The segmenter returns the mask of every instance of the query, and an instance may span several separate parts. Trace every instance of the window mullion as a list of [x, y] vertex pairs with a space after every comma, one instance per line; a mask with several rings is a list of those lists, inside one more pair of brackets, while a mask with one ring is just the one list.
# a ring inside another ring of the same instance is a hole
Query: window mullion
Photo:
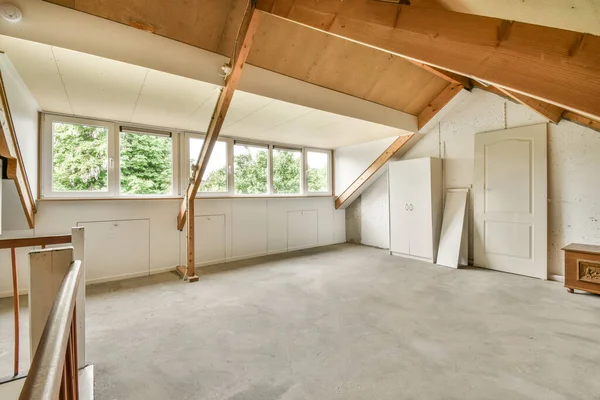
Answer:
[[120, 146], [119, 133], [114, 124], [110, 124], [108, 138], [108, 160], [109, 164], [108, 175], [108, 196], [118, 196], [119, 194], [120, 165], [119, 154], [119, 144]]

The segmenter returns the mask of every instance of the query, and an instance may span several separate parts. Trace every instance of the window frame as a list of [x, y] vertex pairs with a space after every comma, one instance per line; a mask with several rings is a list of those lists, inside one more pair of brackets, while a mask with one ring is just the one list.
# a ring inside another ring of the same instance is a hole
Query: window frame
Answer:
[[[117, 193], [116, 187], [115, 150], [115, 125], [113, 122], [58, 115], [43, 114], [43, 123], [44, 131], [42, 136], [40, 168], [41, 176], [40, 178], [41, 186], [40, 198], [87, 198], [94, 197], [98, 198], [115, 197]], [[95, 126], [104, 127], [108, 128], [107, 137], [107, 191], [54, 191], [53, 188], [53, 128], [52, 126], [54, 122]]]
[[[272, 187], [272, 156], [271, 158], [272, 145], [257, 142], [249, 140], [241, 140], [233, 139], [232, 144], [232, 163], [232, 180], [233, 192], [232, 196], [237, 197], [269, 197], [273, 196]], [[235, 192], [235, 145], [240, 145], [264, 149], [267, 151], [267, 172], [266, 170], [267, 178], [267, 189], [266, 193], [252, 194], [243, 194]]]
[[[164, 130], [141, 127], [134, 124], [119, 124], [118, 129], [115, 133], [116, 148], [115, 153], [116, 157], [114, 162], [116, 178], [116, 196], [122, 198], [165, 198], [177, 196], [179, 187], [178, 178], [178, 163], [177, 159], [178, 155], [177, 151], [178, 147], [177, 141], [179, 136], [177, 133], [169, 130]], [[171, 154], [172, 158], [171, 167], [171, 189], [169, 194], [131, 194], [121, 192], [121, 156], [120, 152], [121, 136], [122, 132], [133, 134], [156, 136], [165, 136], [171, 138]]]
[[[296, 197], [307, 196], [307, 193], [305, 189], [306, 184], [305, 179], [306, 175], [304, 170], [305, 168], [305, 152], [303, 147], [298, 147], [291, 145], [286, 145], [274, 144], [270, 146], [270, 176], [271, 176], [270, 183], [270, 192], [272, 196], [277, 197]], [[299, 193], [276, 193], [273, 189], [273, 183], [274, 179], [273, 174], [273, 164], [272, 162], [274, 150], [290, 151], [295, 152], [300, 152], [300, 178]]]
[[[198, 190], [195, 198], [224, 197], [232, 197], [237, 196], [234, 194], [233, 171], [233, 139], [224, 137], [217, 138], [217, 142], [222, 142], [226, 144], [226, 156], [227, 160], [226, 164], [227, 174], [227, 190], [223, 192], [206, 192]], [[184, 197], [191, 178], [187, 174], [189, 170], [189, 166], [190, 148], [189, 143], [192, 138], [206, 140], [206, 133], [186, 132], [184, 134], [184, 148], [180, 162], [181, 168], [181, 192]]]
[[[305, 147], [303, 152], [305, 171], [305, 178], [303, 182], [305, 186], [305, 193], [309, 196], [331, 196], [332, 194], [333, 179], [332, 172], [333, 155], [331, 150], [320, 149], [316, 148], [309, 147]], [[309, 191], [308, 186], [308, 171], [309, 167], [308, 162], [308, 152], [321, 153], [326, 154], [328, 159], [327, 164], [327, 187], [326, 191], [316, 192]]]
[[[55, 113], [42, 113], [42, 120], [40, 125], [39, 164], [40, 190], [38, 195], [39, 199], [127, 199], [157, 199], [185, 197], [190, 178], [187, 174], [189, 170], [189, 138], [206, 140], [206, 133], [157, 127], [148, 125], [92, 118], [78, 117]], [[278, 197], [282, 198], [297, 197], [333, 197], [333, 150], [251, 139], [220, 136], [217, 141], [225, 143], [227, 160], [227, 192], [198, 192], [196, 198], [227, 198]], [[58, 122], [106, 127], [108, 131], [107, 138], [108, 143], [107, 160], [107, 192], [90, 191], [52, 191], [53, 167], [52, 152], [53, 122]], [[171, 137], [172, 147], [172, 181], [170, 194], [134, 194], [120, 193], [121, 174], [120, 167], [120, 132], [127, 132], [135, 134], [163, 135]], [[235, 194], [234, 144], [267, 149], [267, 194]], [[299, 193], [275, 193], [273, 189], [273, 150], [284, 150], [300, 152], [300, 184]], [[328, 190], [321, 192], [308, 192], [308, 151], [328, 154]]]

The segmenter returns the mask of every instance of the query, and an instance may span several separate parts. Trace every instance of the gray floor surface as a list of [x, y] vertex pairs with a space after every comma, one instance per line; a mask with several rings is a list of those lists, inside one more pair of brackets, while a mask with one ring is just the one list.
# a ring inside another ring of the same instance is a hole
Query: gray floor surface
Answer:
[[[183, 283], [172, 273], [88, 287], [87, 318], [88, 360], [96, 366], [96, 399], [176, 399], [285, 400], [298, 399], [573, 399], [600, 400], [600, 295], [568, 294], [561, 284], [479, 269], [454, 270], [388, 255], [386, 251], [355, 245], [345, 244], [203, 268], [199, 283]], [[9, 375], [12, 364], [12, 308], [10, 299], [0, 300], [0, 376]], [[21, 356], [27, 365], [28, 352]]]

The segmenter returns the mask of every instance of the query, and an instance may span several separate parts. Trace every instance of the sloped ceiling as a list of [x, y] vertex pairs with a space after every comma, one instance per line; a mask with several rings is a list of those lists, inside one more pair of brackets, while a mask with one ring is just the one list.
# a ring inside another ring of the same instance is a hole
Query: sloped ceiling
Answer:
[[[44, 111], [78, 116], [105, 119], [199, 132], [204, 131], [208, 126], [220, 89], [217, 85], [88, 54], [48, 45], [0, 35], [0, 50], [6, 54]], [[310, 108], [241, 91], [236, 91], [221, 134], [228, 136], [323, 148], [334, 148], [390, 136], [396, 136], [406, 133], [398, 129]]]
[[[275, 16], [265, 15], [256, 36], [247, 62], [252, 65], [415, 115], [422, 111], [449, 83], [416, 66], [402, 58], [337, 37], [283, 21]], [[48, 0], [51, 2], [104, 18], [153, 32], [200, 48], [230, 57], [248, 0], [194, 0], [182, 2], [174, 2], [139, 0]]]

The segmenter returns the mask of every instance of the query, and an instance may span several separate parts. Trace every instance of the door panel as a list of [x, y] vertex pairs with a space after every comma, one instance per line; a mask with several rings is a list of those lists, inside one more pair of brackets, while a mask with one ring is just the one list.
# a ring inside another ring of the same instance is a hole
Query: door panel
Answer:
[[302, 249], [302, 248], [313, 247], [318, 244], [318, 210], [299, 210], [297, 211], [288, 211], [287, 216], [287, 237], [288, 235], [287, 245], [288, 251]]
[[138, 220], [121, 220], [86, 222], [79, 222], [78, 226], [84, 226], [86, 244], [85, 249], [86, 281], [96, 281], [108, 278], [144, 275], [149, 273], [150, 247], [149, 237], [150, 233], [150, 222], [147, 218]]
[[474, 261], [476, 265], [507, 272], [547, 279], [547, 183], [546, 124], [543, 124], [480, 134], [475, 135], [475, 167], [474, 198], [475, 214]]
[[410, 190], [409, 213], [410, 223], [409, 227], [410, 241], [410, 254], [417, 257], [429, 258], [433, 258], [432, 236], [431, 238], [432, 224], [432, 218], [431, 205], [429, 199], [431, 198], [430, 187], [431, 184], [429, 179], [431, 166], [429, 159], [418, 159], [411, 162], [409, 174], [410, 178]]
[[195, 258], [197, 264], [215, 263], [225, 261], [226, 255], [226, 227], [224, 214], [219, 214], [215, 215], [209, 215], [195, 216]]
[[388, 172], [389, 186], [390, 227], [390, 251], [407, 254], [410, 254], [410, 230], [411, 222], [409, 208], [410, 196], [409, 189], [411, 185], [410, 174], [405, 167], [406, 161], [390, 163]]

